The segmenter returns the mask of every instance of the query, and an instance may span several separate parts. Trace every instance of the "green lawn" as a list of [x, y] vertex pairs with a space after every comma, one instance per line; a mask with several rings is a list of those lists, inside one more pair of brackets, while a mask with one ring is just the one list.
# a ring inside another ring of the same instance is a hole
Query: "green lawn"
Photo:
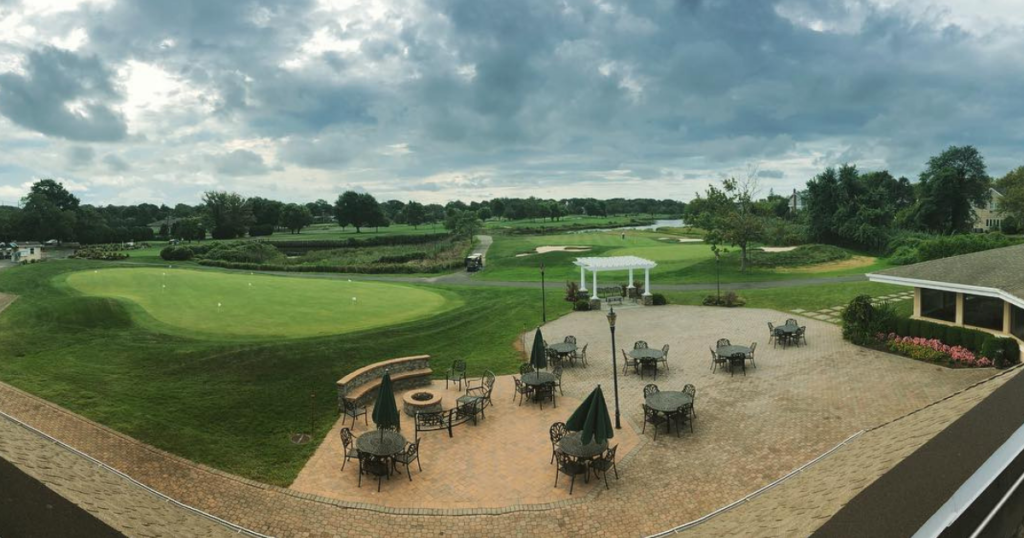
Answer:
[[[431, 287], [405, 287], [409, 291], [428, 289], [461, 306], [420, 319], [389, 326], [324, 337], [240, 340], [237, 336], [195, 338], [151, 330], [151, 325], [138, 322], [140, 310], [119, 299], [84, 295], [62, 282], [66, 275], [110, 267], [102, 262], [67, 260], [10, 268], [0, 273], [0, 291], [22, 296], [0, 316], [0, 379], [152, 445], [197, 462], [260, 481], [282, 486], [290, 483], [319, 444], [292, 445], [288, 433], [308, 428], [311, 390], [317, 394], [316, 440], [322, 439], [337, 418], [335, 380], [364, 365], [388, 358], [424, 353], [432, 355], [432, 367], [439, 376], [455, 357], [467, 360], [471, 377], [489, 369], [503, 375], [517, 370], [522, 356], [512, 347], [520, 333], [540, 323], [540, 296], [535, 290]], [[569, 310], [559, 294], [548, 294], [548, 319], [555, 319]], [[294, 313], [282, 310], [273, 317], [280, 324], [315, 323], [310, 319], [294, 319]], [[414, 302], [402, 296], [393, 299], [399, 308], [415, 307]], [[212, 333], [220, 323], [236, 324], [226, 315], [203, 332]], [[230, 276], [247, 285], [249, 275], [235, 273]], [[147, 273], [152, 268], [125, 269]], [[310, 284], [318, 279], [293, 279]], [[271, 280], [291, 277], [264, 277]]]
[[[487, 280], [526, 281], [540, 281], [539, 265], [545, 264], [546, 278], [553, 282], [579, 279], [579, 269], [572, 263], [577, 257], [634, 255], [657, 261], [658, 267], [651, 271], [652, 287], [656, 289], [657, 283], [673, 284], [715, 283], [716, 278], [716, 264], [710, 246], [703, 243], [679, 243], [680, 236], [663, 231], [629, 231], [623, 240], [621, 232], [595, 232], [553, 235], [497, 235], [487, 257], [487, 268], [475, 277]], [[745, 272], [739, 271], [739, 252], [733, 249], [721, 257], [721, 282], [767, 281], [860, 274], [888, 267], [884, 260], [877, 260], [868, 265], [809, 272], [803, 272], [750, 268]], [[549, 252], [539, 255], [535, 249], [544, 246], [564, 246], [589, 247], [587, 252]], [[599, 274], [599, 283], [624, 283], [628, 277], [627, 271]], [[634, 271], [634, 280], [643, 281], [643, 271]]]
[[71, 273], [62, 279], [72, 288], [86, 295], [128, 300], [136, 318], [143, 324], [164, 332], [213, 338], [232, 336], [264, 338], [297, 338], [345, 333], [401, 323], [425, 317], [461, 305], [457, 297], [407, 285], [359, 281], [284, 278], [272, 276], [162, 268], [116, 268]]
[[[797, 287], [741, 290], [735, 292], [747, 301], [745, 307], [774, 309], [782, 311], [790, 311], [796, 308], [811, 311], [845, 305], [856, 296], [864, 294], [873, 296], [886, 295], [901, 291], [907, 291], [907, 287], [871, 282], [854, 282], [850, 283], [824, 284]], [[671, 304], [700, 305], [705, 297], [716, 293], [715, 287], [706, 290], [687, 292], [666, 292], [665, 295]], [[912, 301], [904, 301], [897, 306], [910, 304], [912, 309]], [[724, 286], [722, 290], [723, 295], [729, 291], [728, 286]]]

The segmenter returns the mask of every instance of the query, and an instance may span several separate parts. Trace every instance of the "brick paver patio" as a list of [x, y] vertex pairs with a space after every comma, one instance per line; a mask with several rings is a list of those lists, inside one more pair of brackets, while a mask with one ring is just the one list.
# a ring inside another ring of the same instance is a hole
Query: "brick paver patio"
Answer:
[[[670, 373], [656, 382], [665, 390], [692, 383], [697, 387], [697, 416], [694, 434], [651, 437], [649, 430], [609, 491], [594, 487], [584, 500], [561, 501], [538, 509], [519, 505], [504, 513], [489, 516], [464, 507], [439, 510], [389, 508], [369, 503], [354, 505], [325, 497], [262, 485], [188, 462], [138, 442], [0, 383], [0, 408], [173, 497], [255, 531], [278, 536], [418, 535], [473, 536], [526, 535], [571, 536], [586, 533], [611, 536], [639, 536], [663, 531], [717, 509], [778, 478], [860, 430], [872, 428], [923, 407], [996, 373], [991, 370], [950, 370], [859, 348], [842, 341], [837, 326], [807, 319], [809, 346], [782, 350], [767, 345], [767, 321], [780, 323], [791, 314], [762, 310], [670, 306], [622, 310], [617, 337], [623, 349], [639, 338], [653, 345], [671, 344]], [[863, 436], [813, 466], [812, 470], [836, 461], [845, 465], [838, 491], [871, 483], [884, 465], [849, 464], [850, 453], [871, 455], [873, 446], [899, 442], [900, 454], [919, 446], [995, 387], [991, 381]], [[756, 500], [758, 507], [788, 507], [789, 513], [762, 508], [757, 529], [732, 519], [739, 509], [710, 520], [707, 528], [730, 529], [730, 533], [754, 535], [772, 526], [772, 516], [795, 523], [786, 528], [812, 529], [843, 502], [843, 495], [826, 497], [817, 490], [829, 490], [828, 478], [790, 480]], [[590, 368], [567, 369], [564, 379], [566, 395], [579, 398], [600, 381], [612, 406], [609, 332], [602, 312], [571, 314], [543, 328], [549, 342], [571, 333], [590, 345]], [[739, 343], [758, 342], [757, 369], [744, 376], [710, 372], [708, 346], [721, 336]], [[621, 407], [628, 422], [639, 422], [643, 381], [631, 374], [620, 378]], [[800, 501], [777, 502], [778, 491], [828, 498], [832, 504], [816, 503], [812, 510], [795, 510]], [[546, 465], [548, 445], [538, 457]]]

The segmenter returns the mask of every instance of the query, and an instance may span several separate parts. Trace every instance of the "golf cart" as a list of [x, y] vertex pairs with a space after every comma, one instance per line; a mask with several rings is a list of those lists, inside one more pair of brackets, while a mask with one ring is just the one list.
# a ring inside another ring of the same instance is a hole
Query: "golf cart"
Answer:
[[483, 256], [480, 254], [472, 254], [465, 259], [465, 263], [467, 272], [475, 272], [484, 269]]

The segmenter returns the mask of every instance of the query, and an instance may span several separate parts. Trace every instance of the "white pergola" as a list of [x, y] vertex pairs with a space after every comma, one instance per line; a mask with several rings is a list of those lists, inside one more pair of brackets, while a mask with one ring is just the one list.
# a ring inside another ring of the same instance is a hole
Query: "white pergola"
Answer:
[[644, 296], [651, 296], [649, 270], [657, 266], [656, 262], [635, 256], [618, 256], [616, 257], [597, 257], [577, 258], [574, 264], [580, 267], [580, 291], [584, 292], [588, 291], [586, 287], [586, 271], [590, 271], [592, 275], [592, 299], [600, 299], [597, 295], [597, 273], [603, 271], [618, 271], [629, 270], [628, 287], [634, 290], [633, 279], [633, 269], [643, 269], [645, 274], [644, 287]]

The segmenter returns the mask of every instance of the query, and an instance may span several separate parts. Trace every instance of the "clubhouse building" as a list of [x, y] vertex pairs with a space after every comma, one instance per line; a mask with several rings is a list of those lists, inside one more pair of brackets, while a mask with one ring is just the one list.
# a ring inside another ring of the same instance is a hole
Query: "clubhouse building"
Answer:
[[1004, 336], [1012, 336], [1024, 344], [1024, 244], [951, 257], [885, 270], [867, 275], [870, 281], [914, 287], [914, 318], [972, 328]]

